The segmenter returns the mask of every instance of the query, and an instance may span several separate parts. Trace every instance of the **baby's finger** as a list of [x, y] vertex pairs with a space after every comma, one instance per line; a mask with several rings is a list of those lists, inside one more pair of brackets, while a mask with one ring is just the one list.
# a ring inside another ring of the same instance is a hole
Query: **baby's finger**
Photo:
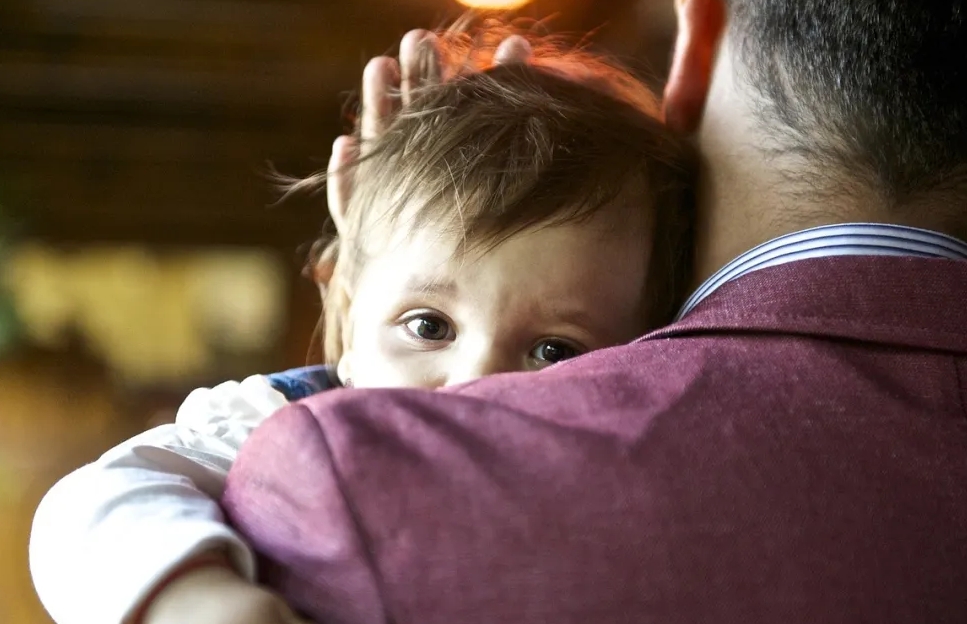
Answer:
[[494, 55], [494, 62], [497, 64], [522, 63], [530, 60], [532, 53], [532, 48], [529, 42], [523, 36], [517, 35], [512, 35], [500, 43]]
[[353, 190], [354, 180], [354, 169], [352, 165], [359, 158], [359, 143], [351, 136], [340, 136], [333, 143], [332, 151], [327, 170], [327, 199], [330, 213], [338, 230], [342, 231], [343, 222]]
[[[438, 81], [441, 73], [439, 59], [436, 48], [436, 36], [429, 31], [418, 29], [408, 32], [403, 38], [400, 45], [401, 92], [403, 105], [408, 104], [412, 99], [415, 92], [424, 84]], [[429, 45], [430, 55], [425, 54]]]
[[362, 89], [362, 108], [360, 124], [360, 133], [364, 142], [372, 139], [382, 134], [391, 122], [397, 106], [397, 99], [393, 93], [400, 87], [400, 69], [399, 64], [395, 59], [388, 57], [377, 57], [370, 60], [364, 69]]

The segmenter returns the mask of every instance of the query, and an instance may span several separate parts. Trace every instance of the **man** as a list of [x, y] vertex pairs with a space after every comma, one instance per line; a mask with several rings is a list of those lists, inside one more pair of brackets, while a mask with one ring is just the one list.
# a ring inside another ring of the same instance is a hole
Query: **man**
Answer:
[[[959, 2], [795, 0], [680, 0], [680, 30], [664, 106], [668, 124], [696, 134], [707, 163], [700, 203], [697, 289], [675, 324], [625, 348], [608, 350], [530, 378], [497, 376], [445, 393], [390, 391], [322, 396], [288, 409], [255, 434], [229, 481], [227, 505], [267, 559], [267, 578], [300, 608], [327, 622], [523, 622], [967, 622], [967, 243], [967, 81], [960, 66], [967, 53], [966, 17]], [[417, 75], [402, 62], [403, 87]], [[369, 109], [387, 111], [378, 98]]]
[[[264, 557], [268, 582], [294, 604], [323, 622], [967, 622], [967, 329], [967, 177], [967, 85], [960, 66], [967, 53], [967, 31], [959, 2], [789, 0], [679, 0], [679, 34], [664, 107], [668, 124], [695, 133], [707, 164], [702, 187], [695, 291], [677, 323], [623, 348], [605, 350], [527, 379], [500, 375], [445, 392], [385, 391], [326, 394], [285, 409], [256, 433], [239, 461], [225, 502]], [[384, 60], [369, 66], [368, 124], [374, 133], [385, 118], [395, 69]], [[197, 568], [168, 587], [190, 582], [242, 583], [222, 568]], [[333, 202], [352, 191], [348, 180], [332, 186]], [[401, 87], [420, 78], [403, 59]], [[353, 147], [344, 139], [333, 152], [336, 166]], [[520, 59], [528, 52], [509, 40], [504, 53]]]

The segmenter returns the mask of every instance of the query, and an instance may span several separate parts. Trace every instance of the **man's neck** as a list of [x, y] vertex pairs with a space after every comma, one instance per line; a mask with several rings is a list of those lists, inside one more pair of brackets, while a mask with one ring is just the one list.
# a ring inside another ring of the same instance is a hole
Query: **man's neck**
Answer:
[[790, 183], [787, 175], [770, 168], [760, 153], [745, 149], [731, 147], [720, 152], [706, 152], [700, 183], [694, 281], [693, 286], [697, 286], [732, 259], [760, 244], [789, 233], [825, 225], [855, 222], [898, 223], [896, 219], [889, 217], [875, 200], [863, 200], [859, 193], [840, 196], [824, 195], [822, 199], [811, 198], [809, 191]]
[[695, 267], [693, 286], [697, 286], [732, 259], [758, 245], [783, 235], [817, 226], [855, 222], [894, 223], [944, 231], [937, 224], [924, 222], [923, 215], [936, 214], [933, 210], [908, 211], [911, 217], [907, 219], [897, 216], [877, 194], [857, 185], [850, 187], [848, 172], [837, 179], [824, 170], [821, 177], [808, 175], [815, 169], [791, 156], [782, 156], [775, 139], [764, 132], [758, 122], [759, 113], [732, 78], [734, 74], [728, 60], [719, 58], [703, 122], [697, 137], [703, 160], [703, 169], [700, 179]]

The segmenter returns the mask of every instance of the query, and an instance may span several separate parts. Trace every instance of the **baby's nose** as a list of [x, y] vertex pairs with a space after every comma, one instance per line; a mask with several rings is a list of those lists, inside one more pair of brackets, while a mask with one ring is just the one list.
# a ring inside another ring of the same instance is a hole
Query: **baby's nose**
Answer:
[[520, 371], [524, 368], [522, 359], [507, 353], [492, 350], [481, 354], [461, 359], [448, 373], [445, 385], [449, 386], [456, 385], [472, 381], [482, 377], [499, 373]]

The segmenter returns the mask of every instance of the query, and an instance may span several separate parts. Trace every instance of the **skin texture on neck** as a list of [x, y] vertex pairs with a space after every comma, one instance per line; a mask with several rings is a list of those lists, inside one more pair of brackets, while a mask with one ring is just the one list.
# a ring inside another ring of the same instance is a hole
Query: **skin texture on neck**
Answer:
[[[812, 167], [793, 156], [784, 156], [774, 136], [760, 124], [755, 98], [729, 53], [730, 46], [726, 36], [716, 58], [704, 114], [696, 135], [703, 161], [698, 197], [698, 220], [696, 248], [695, 286], [699, 284], [727, 262], [757, 245], [787, 233], [827, 224], [863, 221], [891, 221], [878, 204], [874, 194], [858, 191], [816, 193], [815, 177], [797, 176], [797, 171], [805, 173]], [[847, 187], [830, 177], [828, 187]]]
[[722, 0], [676, 0], [679, 28], [670, 78], [665, 92], [664, 113], [667, 124], [685, 133], [694, 133], [703, 160], [698, 193], [695, 269], [692, 282], [695, 287], [741, 253], [778, 236], [817, 226], [854, 222], [890, 223], [932, 229], [957, 236], [964, 228], [962, 210], [951, 211], [949, 198], [918, 197], [912, 204], [900, 210], [880, 195], [874, 182], [862, 179], [854, 172], [830, 164], [825, 166], [803, 160], [784, 147], [780, 132], [763, 122], [761, 96], [747, 81], [737, 48], [729, 38], [728, 9]]

